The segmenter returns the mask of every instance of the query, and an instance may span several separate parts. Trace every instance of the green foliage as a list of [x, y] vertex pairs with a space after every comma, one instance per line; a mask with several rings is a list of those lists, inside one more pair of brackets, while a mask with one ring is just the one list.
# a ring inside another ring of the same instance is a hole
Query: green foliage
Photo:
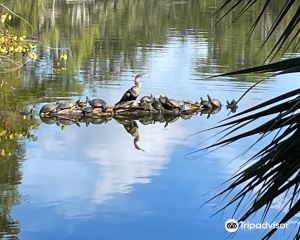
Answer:
[[16, 70], [24, 66], [24, 63], [29, 60], [26, 60], [26, 56], [34, 60], [38, 58], [37, 54], [32, 51], [36, 48], [36, 45], [32, 43], [28, 36], [24, 35], [18, 35], [15, 29], [12, 27], [10, 22], [13, 20], [13, 15], [7, 13], [1, 14], [0, 21], [0, 63], [1, 61], [0, 73], [5, 73]]

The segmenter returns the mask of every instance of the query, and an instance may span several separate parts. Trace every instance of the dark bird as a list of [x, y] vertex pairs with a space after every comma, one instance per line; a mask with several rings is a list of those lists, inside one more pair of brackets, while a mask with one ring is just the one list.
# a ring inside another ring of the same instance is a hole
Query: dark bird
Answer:
[[134, 81], [135, 85], [126, 91], [119, 102], [115, 104], [117, 104], [123, 102], [125, 102], [135, 100], [137, 99], [140, 93], [141, 85], [141, 81], [140, 83], [143, 74], [137, 74]]

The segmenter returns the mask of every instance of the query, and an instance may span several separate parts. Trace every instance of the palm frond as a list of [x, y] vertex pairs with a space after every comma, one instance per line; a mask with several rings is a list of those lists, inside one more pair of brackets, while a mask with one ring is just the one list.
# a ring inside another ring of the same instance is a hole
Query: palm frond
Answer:
[[[214, 197], [228, 196], [235, 189], [242, 186], [242, 189], [225, 204], [218, 212], [225, 210], [229, 205], [236, 204], [237, 209], [247, 197], [251, 196], [252, 201], [244, 213], [239, 217], [240, 221], [244, 221], [258, 211], [264, 208], [263, 215], [264, 219], [267, 215], [269, 210], [275, 199], [282, 198], [286, 207], [286, 213], [283, 208], [279, 211], [283, 216], [279, 223], [285, 223], [293, 218], [300, 210], [300, 199], [298, 198], [300, 177], [300, 89], [295, 90], [266, 101], [254, 107], [248, 109], [234, 116], [227, 118], [225, 122], [220, 126], [226, 128], [227, 132], [215, 143], [207, 148], [212, 148], [229, 144], [244, 138], [255, 135], [259, 137], [255, 144], [259, 142], [269, 134], [278, 129], [278, 131], [270, 142], [263, 147], [242, 166], [243, 168], [232, 179], [233, 182], [226, 188]], [[234, 136], [228, 137], [239, 129], [243, 129], [243, 127], [264, 117], [270, 118], [252, 129], [243, 132]], [[276, 229], [267, 232], [263, 239], [268, 239], [275, 233]]]
[[[300, 88], [294, 90], [273, 98], [223, 120], [220, 125], [214, 128], [221, 128], [222, 137], [205, 149], [218, 148], [251, 136], [259, 137], [248, 149], [270, 136], [273, 138], [268, 142], [243, 164], [237, 174], [228, 180], [229, 185], [210, 200], [220, 197], [227, 201], [217, 213], [223, 211], [229, 206], [235, 204], [234, 214], [236, 214], [242, 203], [246, 201], [246, 209], [239, 217], [240, 221], [244, 221], [262, 209], [262, 220], [267, 216], [270, 208], [276, 199], [281, 199], [283, 203], [277, 217], [280, 223], [285, 223], [292, 219], [300, 210], [299, 186], [300, 180]], [[268, 31], [262, 47], [266, 44], [283, 24], [283, 29], [266, 59], [272, 59], [282, 50], [286, 51], [294, 44], [294, 49], [299, 47], [300, 41], [299, 37], [300, 31], [300, 6], [298, 0], [286, 0]], [[273, 75], [300, 72], [300, 56], [272, 63], [225, 73], [217, 76], [228, 76], [241, 74], [262, 73], [269, 73]], [[225, 17], [233, 10], [239, 8], [240, 12], [235, 20], [240, 17], [250, 8], [259, 2], [263, 1], [262, 6], [249, 32], [250, 36], [267, 12], [267, 8], [276, 0], [227, 0], [217, 11], [220, 20]], [[270, 239], [277, 229], [272, 229], [266, 233], [262, 239]], [[300, 226], [295, 234], [293, 239], [300, 239]], [[256, 123], [256, 126], [247, 130], [244, 129], [251, 123]], [[238, 192], [228, 200], [236, 188], [240, 188]], [[263, 79], [251, 87], [240, 99], [252, 88], [265, 79]], [[262, 122], [258, 123], [257, 119], [266, 119]], [[242, 132], [235, 135], [238, 130]]]

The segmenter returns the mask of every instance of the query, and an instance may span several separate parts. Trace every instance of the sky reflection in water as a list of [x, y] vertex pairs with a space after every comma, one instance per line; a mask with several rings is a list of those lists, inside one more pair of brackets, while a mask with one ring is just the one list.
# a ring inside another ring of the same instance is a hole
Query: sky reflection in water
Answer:
[[[141, 138], [139, 144], [146, 152], [137, 151], [133, 146], [132, 138], [119, 123], [113, 120], [105, 124], [84, 126], [79, 128], [75, 125], [69, 126], [62, 130], [57, 126], [42, 124], [36, 133], [39, 141], [26, 143], [27, 154], [23, 167], [23, 181], [20, 190], [25, 201], [14, 209], [14, 217], [21, 222], [22, 231], [20, 235], [22, 239], [79, 239], [88, 238], [107, 239], [198, 239], [210, 235], [214, 240], [227, 236], [223, 226], [228, 215], [209, 218], [215, 212], [210, 203], [199, 210], [200, 205], [210, 196], [203, 195], [228, 178], [242, 162], [242, 158], [232, 162], [232, 158], [240, 153], [241, 146], [246, 146], [246, 142], [233, 145], [211, 154], [199, 153], [195, 159], [186, 158], [186, 154], [198, 148], [196, 145], [211, 134], [207, 133], [185, 139], [191, 134], [213, 125], [227, 115], [224, 107], [221, 112], [207, 120], [205, 115], [195, 116], [189, 120], [180, 119], [166, 128], [160, 123], [145, 126], [139, 123], [139, 127]], [[190, 68], [195, 49], [192, 43], [168, 45], [166, 52], [159, 57], [154, 56], [151, 73], [144, 82], [143, 94], [158, 94], [162, 91], [157, 87], [163, 84], [164, 94], [180, 98], [196, 99], [208, 92], [213, 96], [217, 96], [223, 101], [241, 94], [241, 89], [225, 90], [234, 88], [230, 82], [223, 82], [223, 88], [213, 87], [221, 83], [217, 81], [204, 87], [202, 81], [192, 80], [194, 72]], [[124, 85], [106, 90], [99, 88], [99, 92], [103, 92], [103, 99], [117, 100], [120, 92], [128, 87]], [[241, 104], [240, 110], [269, 96], [266, 91], [258, 91]], [[179, 69], [177, 64], [170, 64], [167, 71], [159, 71], [161, 65], [167, 66], [166, 62], [180, 57], [185, 64]], [[238, 233], [240, 237], [258, 236], [251, 231]], [[264, 86], [278, 92], [278, 86], [268, 84]]]

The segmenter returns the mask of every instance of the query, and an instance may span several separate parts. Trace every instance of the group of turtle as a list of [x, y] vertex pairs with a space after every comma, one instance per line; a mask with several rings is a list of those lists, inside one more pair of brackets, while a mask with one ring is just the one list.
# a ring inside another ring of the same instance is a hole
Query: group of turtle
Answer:
[[180, 113], [185, 113], [197, 111], [202, 111], [210, 113], [214, 113], [220, 110], [222, 106], [221, 102], [217, 99], [213, 99], [208, 94], [208, 99], [206, 100], [201, 99], [199, 102], [194, 102], [186, 100], [176, 100], [165, 96], [161, 96], [157, 98], [152, 95], [148, 96], [145, 96], [138, 100], [127, 101], [118, 103], [114, 106], [108, 106], [104, 100], [100, 99], [96, 99], [90, 100], [87, 96], [85, 101], [80, 101], [80, 99], [75, 102], [66, 101], [46, 104], [41, 108], [40, 113], [41, 116], [46, 116], [65, 115], [77, 113], [84, 116], [89, 116], [94, 114], [98, 115], [113, 114], [117, 114], [123, 112], [130, 112], [137, 111], [150, 112], [160, 113], [165, 111], [169, 112]]
[[133, 100], [135, 101], [131, 101], [123, 102], [119, 103], [114, 106], [114, 110], [118, 113], [118, 112], [125, 111], [129, 109], [134, 110], [142, 110], [152, 112], [161, 112], [165, 110], [177, 112], [186, 111], [191, 111], [193, 108], [194, 103], [190, 101], [185, 101], [183, 100], [181, 101], [169, 98], [165, 96], [161, 96], [157, 98], [152, 95], [148, 96], [146, 96], [142, 97], [139, 101]]
[[158, 98], [156, 98], [153, 95], [141, 97], [140, 101], [133, 100], [135, 101], [122, 102], [115, 105], [114, 109], [118, 110], [119, 109], [142, 109], [151, 111], [152, 110], [162, 111], [164, 110], [178, 112], [185, 112], [196, 110], [213, 110], [220, 109], [222, 106], [221, 102], [217, 99], [212, 99], [208, 94], [208, 100], [204, 100], [202, 99], [198, 102], [194, 102], [186, 100], [176, 100], [165, 96], [161, 96]]
[[95, 99], [91, 100], [87, 97], [86, 96], [86, 101], [80, 101], [80, 98], [79, 100], [75, 102], [65, 101], [53, 103], [44, 104], [40, 111], [40, 115], [43, 116], [53, 115], [58, 114], [67, 114], [69, 113], [78, 111], [78, 112], [83, 114], [84, 115], [89, 114], [96, 110], [101, 111], [105, 111], [107, 107], [107, 103], [104, 100], [100, 99]]

